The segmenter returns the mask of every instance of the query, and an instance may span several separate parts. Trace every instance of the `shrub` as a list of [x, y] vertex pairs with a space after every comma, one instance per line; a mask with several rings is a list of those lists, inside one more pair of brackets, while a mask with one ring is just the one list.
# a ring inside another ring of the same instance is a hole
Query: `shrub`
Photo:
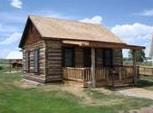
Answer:
[[3, 70], [3, 68], [4, 67], [0, 66], [0, 70]]

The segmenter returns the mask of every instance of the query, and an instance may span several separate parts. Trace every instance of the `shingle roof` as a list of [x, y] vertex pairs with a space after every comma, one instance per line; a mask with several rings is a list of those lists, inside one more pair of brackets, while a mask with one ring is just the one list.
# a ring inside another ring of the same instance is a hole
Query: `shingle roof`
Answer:
[[42, 37], [49, 38], [65, 39], [82, 40], [92, 41], [105, 42], [122, 43], [123, 43], [118, 37], [108, 30], [102, 26], [97, 24], [84, 23], [77, 21], [70, 20], [58, 19], [48, 17], [34, 16], [29, 16], [29, 18], [35, 26], [41, 35]]

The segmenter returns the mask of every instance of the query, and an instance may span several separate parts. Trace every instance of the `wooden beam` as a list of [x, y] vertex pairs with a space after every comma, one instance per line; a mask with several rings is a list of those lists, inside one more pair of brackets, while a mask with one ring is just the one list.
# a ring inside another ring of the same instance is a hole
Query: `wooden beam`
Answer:
[[131, 45], [124, 43], [118, 43], [106, 42], [102, 42], [88, 41], [83, 41], [79, 40], [81, 41], [73, 40], [62, 40], [62, 42], [63, 44], [72, 45], [84, 47], [88, 47], [99, 48], [110, 48], [125, 49], [133, 49], [138, 50], [145, 49], [145, 47], [143, 46]]
[[126, 44], [125, 49], [129, 49], [140, 50], [145, 49], [145, 47], [143, 46], [131, 45], [127, 45]]
[[67, 40], [63, 40], [62, 43], [64, 44], [68, 44], [81, 46], [89, 46], [89, 42], [85, 41], [75, 41]]
[[137, 80], [137, 71], [136, 67], [137, 69], [136, 64], [136, 50], [134, 49], [132, 50], [133, 56], [133, 75], [134, 79], [133, 77], [134, 81], [134, 84], [136, 84]]
[[91, 71], [92, 81], [92, 85], [94, 89], [96, 86], [95, 73], [95, 48], [91, 48]]

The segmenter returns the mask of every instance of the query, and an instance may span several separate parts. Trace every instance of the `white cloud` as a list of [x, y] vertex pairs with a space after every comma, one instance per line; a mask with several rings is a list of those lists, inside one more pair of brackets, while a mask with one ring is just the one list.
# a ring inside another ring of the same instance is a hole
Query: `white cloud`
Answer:
[[22, 52], [16, 50], [14, 51], [10, 51], [6, 57], [6, 59], [22, 59]]
[[23, 4], [21, 0], [11, 0], [11, 4], [10, 2], [11, 6], [12, 6], [16, 8], [17, 8], [21, 9]]
[[149, 55], [150, 43], [153, 33], [153, 26], [151, 26], [139, 23], [135, 23], [133, 24], [129, 24], [117, 25], [113, 27], [112, 27], [111, 31], [117, 35], [125, 42], [131, 44], [141, 45], [146, 46], [146, 53], [147, 57]]
[[101, 16], [95, 16], [91, 18], [86, 18], [78, 21], [82, 22], [89, 23], [97, 24], [101, 24], [103, 19]]
[[14, 33], [9, 36], [9, 37], [4, 40], [0, 42], [0, 45], [7, 45], [12, 44], [20, 40], [21, 36], [21, 33], [15, 32]]
[[139, 13], [135, 13], [136, 15], [143, 16], [153, 16], [153, 9], [149, 9], [151, 10], [145, 10]]
[[150, 39], [151, 37], [152, 32], [153, 34], [153, 26], [151, 26], [143, 24], [137, 23], [133, 23], [135, 24], [129, 24], [117, 25], [113, 27], [112, 27], [111, 31], [124, 39], [126, 40], [124, 41], [131, 41], [131, 42], [135, 40], [133, 39]]

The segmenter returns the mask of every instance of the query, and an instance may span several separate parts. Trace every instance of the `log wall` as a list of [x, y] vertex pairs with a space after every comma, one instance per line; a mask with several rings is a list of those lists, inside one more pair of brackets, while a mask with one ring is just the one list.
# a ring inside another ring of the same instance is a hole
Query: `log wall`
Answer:
[[[40, 35], [33, 24], [31, 22], [26, 30], [26, 33], [25, 38], [24, 45], [22, 49], [23, 51], [23, 68], [24, 76], [25, 78], [35, 80], [41, 82], [45, 82], [45, 42], [42, 40]], [[39, 54], [39, 73], [35, 73], [34, 70], [34, 51], [35, 49], [39, 49], [40, 53]], [[26, 69], [26, 60], [25, 62], [26, 57], [25, 55], [27, 51], [28, 52], [30, 53], [30, 58], [29, 73]]]
[[62, 79], [62, 45], [60, 41], [53, 41], [50, 40], [46, 41], [46, 80], [47, 82], [54, 81], [61, 81]]
[[[44, 41], [40, 41], [35, 43], [34, 44], [25, 46], [23, 52], [23, 70], [25, 78], [26, 78], [42, 82], [45, 82], [45, 45]], [[39, 73], [35, 73], [34, 70], [34, 51], [35, 49], [39, 49], [40, 53], [39, 54]], [[25, 54], [26, 52], [30, 52], [30, 63], [29, 67], [30, 65], [29, 70], [30, 68], [29, 72], [27, 72], [26, 67]]]

